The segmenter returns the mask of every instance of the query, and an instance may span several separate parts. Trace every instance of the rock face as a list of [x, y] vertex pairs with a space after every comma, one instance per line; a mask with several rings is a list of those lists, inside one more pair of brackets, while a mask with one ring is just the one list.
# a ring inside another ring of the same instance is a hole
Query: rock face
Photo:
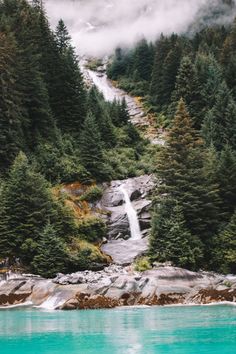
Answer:
[[[145, 175], [140, 177], [123, 180], [112, 181], [110, 185], [105, 188], [103, 196], [97, 207], [108, 212], [109, 218], [108, 216], [109, 232], [109, 239], [116, 239], [121, 238], [125, 239], [130, 236], [129, 222], [127, 216], [125, 208], [124, 196], [120, 189], [121, 184], [125, 189], [129, 196], [133, 206], [137, 213], [140, 223], [145, 221], [145, 229], [149, 229], [151, 219], [150, 212], [151, 205], [150, 194], [155, 186], [155, 180], [154, 176]], [[143, 228], [144, 230], [144, 223]]]
[[[155, 180], [153, 176], [144, 175], [140, 177], [119, 181], [112, 181], [111, 184], [106, 186], [103, 196], [97, 207], [98, 208], [106, 211], [108, 226], [108, 243], [102, 247], [102, 251], [107, 254], [110, 255], [115, 263], [123, 265], [131, 264], [134, 260], [137, 257], [144, 254], [148, 248], [147, 236], [150, 229], [151, 220], [150, 209], [152, 205], [150, 198], [150, 194], [155, 185]], [[130, 239], [131, 235], [130, 225], [127, 213], [124, 195], [121, 190], [121, 186], [124, 188], [128, 195], [132, 204], [133, 209], [135, 210], [138, 217], [139, 225], [144, 239], [132, 240]]]
[[0, 282], [0, 307], [6, 307], [14, 305], [30, 304], [41, 308], [73, 310], [74, 309], [86, 309], [109, 308], [120, 306], [147, 305], [196, 304], [205, 304], [228, 301], [236, 303], [236, 276], [223, 276], [215, 274], [203, 272], [195, 273], [179, 268], [164, 266], [148, 271], [141, 273], [135, 272], [129, 267], [124, 268], [116, 265], [112, 265], [103, 271], [95, 272], [88, 271], [75, 273], [70, 275], [59, 274], [54, 280], [47, 280], [40, 278], [34, 278], [22, 277], [6, 281]]
[[112, 257], [114, 263], [121, 265], [128, 265], [132, 263], [138, 256], [142, 256], [143, 255], [147, 252], [148, 248], [148, 238], [146, 237], [140, 240], [126, 240], [128, 241], [120, 240], [113, 240], [102, 246], [102, 251]]

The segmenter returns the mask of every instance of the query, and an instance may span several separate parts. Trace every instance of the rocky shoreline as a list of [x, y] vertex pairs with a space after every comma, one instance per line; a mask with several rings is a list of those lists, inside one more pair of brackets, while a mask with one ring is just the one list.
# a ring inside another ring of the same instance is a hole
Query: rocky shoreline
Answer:
[[130, 267], [124, 267], [112, 265], [102, 271], [94, 272], [88, 271], [75, 273], [68, 275], [59, 274], [55, 279], [49, 280], [38, 277], [27, 276], [22, 275], [6, 281], [0, 281], [0, 308], [7, 308], [10, 306], [21, 306], [23, 305], [34, 306], [44, 309], [55, 310], [98, 309], [111, 308], [123, 306], [136, 306], [143, 305], [150, 306], [157, 305], [161, 306], [168, 305], [194, 305], [209, 304], [221, 302], [227, 302], [236, 303], [236, 276], [226, 276], [204, 272], [195, 273], [187, 270], [168, 266], [162, 266], [142, 273], [136, 272]]

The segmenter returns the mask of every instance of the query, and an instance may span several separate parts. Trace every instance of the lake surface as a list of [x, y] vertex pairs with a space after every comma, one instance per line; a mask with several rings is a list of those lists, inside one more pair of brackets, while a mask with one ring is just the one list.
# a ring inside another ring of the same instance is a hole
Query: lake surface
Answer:
[[223, 306], [156, 307], [144, 309], [136, 308], [130, 308], [110, 310], [105, 310], [62, 312], [61, 311], [47, 312], [31, 309], [24, 309], [4, 310], [0, 311], [0, 354], [9, 354], [92, 354], [164, 354], [168, 353], [177, 354], [236, 354], [236, 306]]

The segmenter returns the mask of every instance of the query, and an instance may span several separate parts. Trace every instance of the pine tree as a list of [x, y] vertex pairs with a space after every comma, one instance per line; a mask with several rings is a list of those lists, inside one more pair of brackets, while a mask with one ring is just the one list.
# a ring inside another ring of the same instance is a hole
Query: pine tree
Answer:
[[109, 113], [109, 110], [105, 102], [103, 96], [97, 91], [96, 87], [92, 87], [89, 92], [88, 99], [88, 106], [95, 118], [104, 147], [113, 147], [116, 143], [116, 137], [111, 117]]
[[225, 82], [222, 82], [218, 88], [218, 92], [215, 99], [215, 104], [206, 116], [203, 124], [202, 131], [203, 135], [208, 146], [211, 144], [213, 144], [217, 150], [221, 151], [226, 143], [230, 146], [235, 149], [236, 147], [236, 105]]
[[66, 26], [62, 19], [60, 19], [58, 23], [58, 25], [56, 29], [56, 33], [57, 45], [59, 49], [60, 53], [64, 54], [70, 47], [71, 45], [71, 38], [68, 31]]
[[101, 136], [99, 132], [99, 129], [93, 114], [89, 113], [85, 121], [82, 133], [80, 139], [80, 153], [81, 161], [84, 166], [95, 178], [100, 179], [105, 176], [105, 171], [103, 171], [104, 167], [104, 158], [103, 153]]
[[49, 223], [45, 225], [45, 226], [41, 232], [37, 250], [37, 254], [34, 258], [32, 264], [32, 268], [35, 273], [43, 276], [49, 278], [55, 277], [57, 273], [66, 271], [66, 256], [65, 245], [57, 235], [57, 230]]
[[236, 212], [234, 212], [230, 222], [220, 234], [214, 238], [214, 242], [213, 259], [212, 263], [213, 269], [217, 269], [218, 272], [229, 273], [235, 274], [236, 270]]
[[185, 222], [181, 207], [172, 200], [162, 200], [154, 215], [153, 220], [151, 243], [151, 259], [161, 262], [171, 261], [176, 266], [185, 267], [195, 269], [199, 262], [202, 255], [201, 247], [201, 243], [196, 241], [187, 228]]
[[14, 159], [20, 148], [22, 148], [24, 144], [22, 128], [23, 118], [23, 109], [19, 85], [19, 78], [15, 62], [18, 60], [16, 43], [12, 35], [8, 34], [0, 33], [0, 171], [3, 172], [8, 168]]
[[11, 256], [11, 251], [14, 247], [14, 242], [12, 242], [13, 238], [11, 236], [11, 231], [9, 228], [9, 223], [10, 217], [7, 212], [6, 206], [6, 202], [5, 197], [3, 192], [5, 187], [4, 183], [1, 183], [0, 188], [0, 197], [1, 201], [0, 206], [0, 254], [1, 258], [5, 258]]
[[196, 69], [193, 63], [191, 57], [185, 56], [182, 60], [176, 79], [175, 90], [173, 93], [172, 102], [173, 100], [172, 106], [175, 110], [176, 105], [181, 98], [183, 98], [188, 108], [190, 114], [193, 120], [195, 128], [199, 129], [201, 128], [202, 120], [201, 109], [202, 111], [202, 103], [201, 90], [197, 75]]
[[223, 65], [225, 75], [227, 84], [228, 84], [229, 88], [233, 90], [234, 99], [236, 99], [236, 19], [234, 22], [230, 33], [225, 40], [222, 51], [221, 56], [221, 62]]
[[167, 145], [160, 155], [158, 166], [158, 175], [162, 181], [162, 186], [161, 190], [172, 198], [176, 200], [183, 209], [184, 217], [186, 221], [186, 225], [193, 235], [200, 237], [205, 243], [218, 228], [219, 202], [218, 190], [216, 185], [206, 178], [204, 171], [205, 154], [202, 147], [202, 143], [192, 125], [190, 117], [186, 110], [183, 100], [181, 100], [167, 140]]
[[206, 112], [211, 109], [212, 109], [216, 102], [216, 96], [218, 92], [219, 87], [223, 80], [223, 75], [222, 70], [220, 66], [217, 62], [214, 56], [210, 54], [207, 55], [202, 53], [198, 53], [195, 62], [197, 73], [202, 90], [203, 109], [205, 113]]
[[236, 155], [235, 150], [226, 145], [222, 151], [218, 160], [218, 164], [216, 166], [216, 172], [217, 180], [219, 184], [220, 196], [222, 200], [222, 205], [221, 210], [223, 215], [223, 219], [227, 222], [231, 216], [234, 211], [236, 204], [236, 183], [235, 185], [236, 177]]
[[58, 126], [65, 132], [71, 133], [76, 136], [80, 134], [86, 115], [86, 104], [87, 98], [82, 76], [79, 66], [77, 57], [74, 49], [71, 45], [67, 29], [63, 21], [60, 20], [56, 30], [56, 37], [58, 49], [61, 54], [60, 63], [58, 63], [60, 71], [56, 80], [58, 87], [54, 87], [54, 97], [52, 101], [52, 107], [58, 123]]
[[[34, 172], [28, 163], [26, 156], [21, 152], [17, 157], [10, 171], [9, 178], [4, 193], [6, 213], [7, 213], [9, 219], [8, 228], [11, 232], [11, 239], [7, 240], [7, 242], [15, 246], [10, 250], [12, 254], [16, 255], [20, 252], [22, 257], [28, 262], [34, 253], [36, 245], [35, 242], [39, 240], [39, 235], [48, 217], [55, 221], [56, 217], [56, 211], [52, 196], [47, 183], [42, 176]], [[27, 248], [25, 242], [29, 246]]]
[[150, 80], [153, 61], [152, 52], [146, 40], [144, 39], [140, 41], [136, 47], [134, 57], [134, 69], [137, 73], [137, 81], [143, 80], [148, 81]]
[[163, 83], [164, 62], [169, 52], [170, 48], [168, 39], [162, 35], [158, 42], [157, 42], [155, 50], [155, 55], [152, 73], [151, 78], [150, 89], [150, 93], [151, 101], [155, 106], [159, 105], [161, 108], [164, 103], [165, 103], [163, 97], [164, 90]]

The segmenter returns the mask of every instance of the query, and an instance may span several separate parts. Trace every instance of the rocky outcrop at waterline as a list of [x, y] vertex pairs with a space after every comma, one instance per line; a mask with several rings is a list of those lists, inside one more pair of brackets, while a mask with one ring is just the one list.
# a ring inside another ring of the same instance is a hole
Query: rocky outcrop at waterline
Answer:
[[65, 310], [82, 309], [113, 308], [119, 306], [155, 305], [200, 304], [207, 304], [221, 302], [232, 302], [236, 303], [236, 276], [224, 276], [210, 273], [202, 272], [197, 273], [182, 269], [168, 266], [160, 266], [159, 268], [141, 273], [133, 271], [130, 267], [123, 267], [112, 265], [102, 271], [96, 272], [89, 271], [76, 273], [69, 275], [60, 274], [53, 280], [48, 280], [40, 278], [33, 278], [25, 276], [0, 282], [0, 306], [6, 308], [10, 305], [26, 305], [35, 306], [48, 309], [61, 309]]

